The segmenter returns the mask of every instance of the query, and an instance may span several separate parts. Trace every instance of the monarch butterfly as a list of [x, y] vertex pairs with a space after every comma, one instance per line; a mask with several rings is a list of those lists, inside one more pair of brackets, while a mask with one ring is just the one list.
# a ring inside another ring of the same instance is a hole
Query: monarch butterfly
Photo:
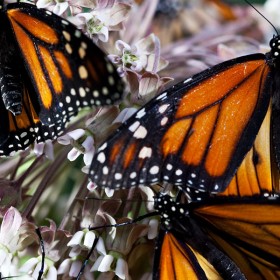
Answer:
[[39, 9], [34, 5], [22, 3], [8, 4], [5, 8], [1, 0], [0, 21], [2, 27], [0, 33], [0, 86], [1, 90], [0, 111], [1, 116], [0, 137], [0, 156], [9, 155], [15, 151], [25, 149], [35, 141], [41, 142], [47, 139], [52, 139], [63, 132], [65, 125], [72, 116], [76, 115], [80, 108], [87, 106], [109, 105], [121, 99], [123, 84], [112, 64], [108, 61], [106, 56], [93, 42], [67, 21], [48, 11]]
[[[236, 58], [214, 66], [172, 87], [153, 99], [138, 111], [100, 146], [91, 164], [90, 175], [91, 180], [101, 187], [118, 188], [127, 188], [131, 186], [153, 184], [159, 182], [166, 182], [178, 185], [185, 189], [189, 187], [214, 193], [222, 192], [227, 186], [252, 145], [267, 111], [271, 98], [273, 98], [273, 110], [279, 107], [279, 61], [280, 35], [273, 37], [270, 43], [271, 51], [265, 54], [254, 54]], [[280, 126], [275, 121], [274, 126]]]

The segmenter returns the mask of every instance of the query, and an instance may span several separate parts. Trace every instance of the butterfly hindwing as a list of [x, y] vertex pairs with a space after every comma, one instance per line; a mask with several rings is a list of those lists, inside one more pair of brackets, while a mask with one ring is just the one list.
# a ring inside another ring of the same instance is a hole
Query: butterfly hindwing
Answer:
[[[202, 206], [194, 208], [194, 212], [201, 225], [207, 229], [208, 234], [215, 240], [220, 248], [225, 251], [230, 258], [234, 261], [247, 277], [247, 279], [279, 279], [280, 271], [279, 261], [280, 255], [280, 202], [279, 197], [266, 198], [258, 196], [248, 198], [242, 198], [233, 200], [232, 198], [209, 201]], [[267, 278], [267, 271], [270, 271], [271, 278]]]
[[267, 110], [269, 102], [270, 68], [265, 62], [265, 57], [261, 54], [256, 54], [235, 59], [215, 66], [171, 88], [154, 99], [141, 109], [124, 124], [99, 149], [92, 163], [90, 177], [99, 186], [113, 188], [121, 187], [125, 188], [135, 185], [142, 184], [146, 185], [164, 181], [185, 187], [192, 187], [206, 191], [219, 192], [225, 189], [246, 154], [252, 145]]

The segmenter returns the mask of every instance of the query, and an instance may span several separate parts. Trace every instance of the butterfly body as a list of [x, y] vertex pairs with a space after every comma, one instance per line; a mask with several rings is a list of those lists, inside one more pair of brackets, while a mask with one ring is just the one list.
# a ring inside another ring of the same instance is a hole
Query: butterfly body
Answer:
[[0, 56], [0, 63], [1, 67], [0, 74], [1, 97], [0, 108], [1, 115], [0, 136], [0, 155], [8, 155], [15, 151], [25, 149], [34, 141], [41, 142], [49, 139], [53, 139], [63, 132], [65, 125], [81, 108], [91, 106], [109, 105], [120, 100], [123, 89], [123, 84], [112, 64], [108, 60], [106, 56], [93, 42], [67, 21], [45, 10], [36, 8], [34, 5], [19, 3], [7, 5], [0, 10], [0, 21], [1, 25], [0, 40], [1, 45]]
[[279, 83], [279, 60], [277, 51], [280, 41], [278, 36], [272, 39], [273, 50], [266, 54], [253, 54], [227, 61], [212, 67], [174, 86], [153, 99], [137, 112], [124, 124], [105, 142], [100, 147], [92, 162], [90, 178], [99, 186], [113, 188], [126, 188], [136, 185], [147, 185], [159, 182], [168, 182], [185, 188], [190, 187], [201, 190], [215, 193], [223, 191], [229, 183], [232, 177], [245, 156], [252, 146], [268, 108], [271, 98], [277, 100], [280, 91], [276, 88]]

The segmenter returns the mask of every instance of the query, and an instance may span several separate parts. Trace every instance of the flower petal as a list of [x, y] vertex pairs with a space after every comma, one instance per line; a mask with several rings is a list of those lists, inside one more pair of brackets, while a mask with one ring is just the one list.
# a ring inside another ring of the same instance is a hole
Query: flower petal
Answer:
[[58, 270], [57, 274], [61, 274], [68, 273], [68, 272], [70, 269], [71, 263], [72, 265], [72, 260], [68, 258], [68, 259], [63, 260], [58, 269]]
[[72, 247], [82, 244], [82, 240], [84, 236], [84, 232], [82, 231], [78, 231], [72, 236], [71, 240], [67, 243], [67, 246]]
[[69, 274], [70, 277], [77, 277], [79, 273], [82, 266], [82, 262], [77, 260], [73, 262], [70, 269]]
[[57, 272], [56, 268], [52, 266], [52, 267], [49, 268], [46, 278], [48, 280], [56, 280], [57, 278]]
[[19, 212], [16, 208], [12, 207], [10, 207], [5, 214], [1, 225], [0, 234], [0, 243], [8, 245], [11, 241], [17, 234], [22, 222], [22, 218]]
[[67, 157], [69, 161], [73, 161], [77, 159], [79, 155], [80, 155], [83, 153], [75, 148], [72, 148], [68, 154]]
[[123, 109], [117, 117], [113, 122], [114, 123], [123, 123], [133, 115], [137, 110], [136, 108], [130, 107], [132, 108], [127, 108]]
[[127, 262], [123, 259], [121, 258], [120, 257], [117, 261], [115, 272], [116, 275], [121, 279], [129, 279], [128, 268]]
[[60, 16], [61, 15], [67, 10], [69, 6], [68, 2], [63, 2], [61, 3], [57, 3], [54, 8], [53, 10], [53, 14], [54, 13]]
[[92, 231], [88, 231], [85, 235], [83, 245], [84, 246], [89, 249], [91, 249], [95, 240], [96, 236], [94, 232]]
[[113, 264], [114, 257], [111, 255], [105, 255], [102, 259], [102, 260], [98, 268], [98, 271], [103, 272], [105, 272], [110, 271], [111, 267], [112, 262]]

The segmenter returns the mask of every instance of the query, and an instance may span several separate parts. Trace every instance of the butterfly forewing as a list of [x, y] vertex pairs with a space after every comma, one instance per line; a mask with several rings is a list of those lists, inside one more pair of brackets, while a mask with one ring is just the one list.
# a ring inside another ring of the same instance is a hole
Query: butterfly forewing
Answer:
[[[24, 149], [37, 139], [38, 143], [47, 139], [53, 139], [62, 132], [70, 118], [75, 115], [83, 107], [92, 106], [109, 105], [121, 100], [123, 88], [122, 82], [115, 69], [106, 56], [93, 42], [67, 21], [47, 11], [37, 8], [33, 5], [20, 3], [8, 5], [5, 10], [1, 10], [1, 21], [4, 25], [1, 31], [3, 37], [9, 41], [1, 51], [1, 65], [6, 64], [3, 58], [9, 52], [11, 57], [15, 57], [14, 61], [9, 61], [9, 68], [12, 75], [17, 76], [21, 93], [21, 111], [26, 113], [22, 116], [19, 110], [15, 113], [10, 109], [13, 114], [2, 109], [2, 114], [6, 114], [5, 120], [9, 120], [9, 128], [6, 123], [0, 145], [0, 155], [7, 155], [14, 151]], [[10, 44], [13, 50], [7, 49]], [[3, 89], [1, 93], [3, 99]], [[31, 112], [28, 108], [32, 108]]]
[[185, 187], [192, 187], [206, 191], [219, 192], [225, 189], [246, 154], [252, 145], [267, 110], [270, 96], [267, 92], [270, 81], [270, 68], [265, 62], [265, 57], [261, 53], [232, 60], [213, 67], [176, 86], [161, 94], [141, 109], [101, 146], [93, 161], [91, 168], [91, 179], [99, 186], [112, 188], [125, 187], [142, 184], [146, 185], [164, 181]]

